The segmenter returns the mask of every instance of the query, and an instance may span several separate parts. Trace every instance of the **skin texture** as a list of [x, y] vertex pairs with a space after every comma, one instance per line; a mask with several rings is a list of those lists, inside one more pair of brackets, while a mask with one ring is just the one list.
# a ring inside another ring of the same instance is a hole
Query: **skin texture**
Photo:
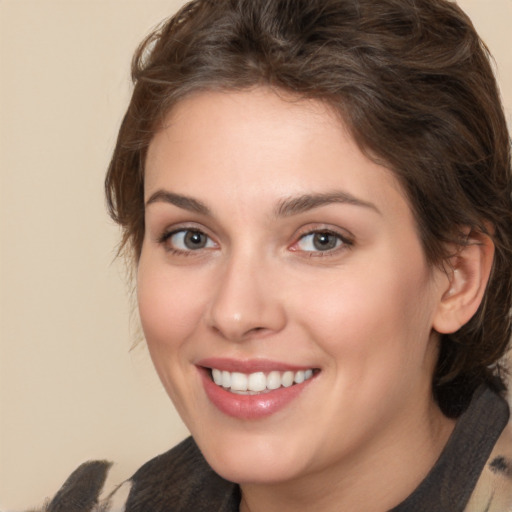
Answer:
[[[263, 88], [242, 92], [201, 92], [178, 103], [150, 144], [145, 175], [146, 229], [137, 275], [140, 316], [152, 359], [164, 386], [209, 463], [220, 475], [241, 484], [244, 497], [240, 510], [319, 510], [385, 511], [410, 495], [437, 459], [454, 425], [441, 413], [431, 397], [431, 378], [436, 359], [438, 337], [433, 328], [449, 330], [452, 310], [457, 310], [457, 324], [465, 318], [454, 305], [462, 288], [468, 291], [468, 280], [458, 282], [456, 277], [427, 265], [409, 205], [390, 171], [365, 157], [339, 121], [321, 102], [298, 100]], [[320, 370], [299, 395], [273, 414], [257, 419], [241, 419], [224, 414], [208, 399], [197, 363], [207, 358], [228, 358], [236, 362], [263, 360]], [[203, 248], [193, 249], [184, 244], [181, 229], [204, 232]], [[313, 194], [326, 195], [335, 193], [337, 199], [314, 205], [303, 201], [303, 209], [290, 199]], [[312, 232], [330, 233], [335, 248], [321, 251], [312, 242]], [[195, 200], [168, 202], [166, 192]]]

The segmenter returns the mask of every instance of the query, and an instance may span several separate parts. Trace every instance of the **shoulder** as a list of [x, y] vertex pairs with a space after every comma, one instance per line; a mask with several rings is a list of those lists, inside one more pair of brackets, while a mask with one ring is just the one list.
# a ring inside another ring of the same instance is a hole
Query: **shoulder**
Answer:
[[191, 511], [208, 511], [229, 512], [238, 510], [238, 486], [219, 477], [207, 464], [192, 438], [188, 438], [174, 448], [144, 464], [132, 477], [123, 482], [112, 482], [109, 473], [112, 464], [107, 461], [89, 461], [78, 467], [69, 477], [53, 499], [48, 502], [39, 512], [142, 512]]
[[132, 488], [126, 506], [127, 512], [141, 512], [149, 510], [156, 512], [166, 512], [171, 505], [173, 511], [193, 511], [201, 512], [238, 510], [237, 486], [223, 479], [212, 470], [203, 457], [193, 439], [190, 437], [171, 450], [153, 459], [141, 467], [132, 478]]
[[58, 512], [68, 510], [86, 511], [91, 510], [98, 501], [98, 497], [105, 483], [111, 463], [107, 461], [89, 461], [79, 466], [68, 478], [56, 494], [53, 499], [47, 501], [39, 512]]
[[510, 422], [502, 432], [492, 451], [482, 472], [466, 509], [466, 512], [485, 510], [489, 512], [512, 512], [512, 425]]

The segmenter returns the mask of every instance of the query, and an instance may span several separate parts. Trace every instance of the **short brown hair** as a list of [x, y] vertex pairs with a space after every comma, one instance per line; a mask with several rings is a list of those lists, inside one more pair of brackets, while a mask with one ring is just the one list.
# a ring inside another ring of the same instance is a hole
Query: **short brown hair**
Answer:
[[484, 300], [475, 316], [455, 334], [443, 335], [433, 385], [437, 399], [446, 414], [456, 416], [463, 409], [476, 386], [496, 376], [496, 364], [505, 352], [511, 335], [512, 247], [512, 185], [509, 136], [487, 48], [478, 36], [469, 18], [450, 0], [238, 0], [194, 0], [153, 32], [138, 48], [131, 67], [135, 89], [122, 125], [106, 179], [106, 193], [111, 216], [123, 227], [122, 247], [129, 248], [135, 263], [139, 259], [144, 233], [143, 179], [148, 144], [167, 113], [184, 96], [202, 90], [238, 90], [264, 85], [328, 103], [341, 117], [364, 153], [392, 170], [401, 183], [413, 211], [427, 259], [432, 266], [446, 261], [448, 243], [465, 244], [464, 228], [485, 233], [492, 237], [496, 250], [492, 272]]

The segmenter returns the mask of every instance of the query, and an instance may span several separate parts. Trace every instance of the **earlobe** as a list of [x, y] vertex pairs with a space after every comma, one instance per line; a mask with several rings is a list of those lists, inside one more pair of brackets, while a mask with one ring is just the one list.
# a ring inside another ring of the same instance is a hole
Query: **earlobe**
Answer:
[[494, 244], [488, 235], [481, 233], [469, 233], [467, 245], [460, 247], [456, 254], [449, 260], [448, 279], [448, 287], [443, 290], [434, 319], [433, 328], [440, 333], [447, 334], [455, 332], [468, 322], [476, 312], [482, 302], [492, 267], [494, 252]]

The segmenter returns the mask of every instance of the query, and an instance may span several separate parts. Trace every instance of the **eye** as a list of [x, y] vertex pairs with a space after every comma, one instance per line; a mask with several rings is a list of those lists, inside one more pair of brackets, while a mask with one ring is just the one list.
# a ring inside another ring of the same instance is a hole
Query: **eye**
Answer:
[[345, 238], [338, 234], [330, 231], [317, 231], [302, 235], [295, 245], [296, 250], [307, 252], [326, 252], [335, 250], [339, 248], [344, 244], [349, 245], [349, 243]]
[[217, 247], [213, 240], [204, 233], [198, 230], [186, 229], [182, 229], [164, 235], [161, 241], [166, 244], [169, 249], [179, 252], [186, 252]]

